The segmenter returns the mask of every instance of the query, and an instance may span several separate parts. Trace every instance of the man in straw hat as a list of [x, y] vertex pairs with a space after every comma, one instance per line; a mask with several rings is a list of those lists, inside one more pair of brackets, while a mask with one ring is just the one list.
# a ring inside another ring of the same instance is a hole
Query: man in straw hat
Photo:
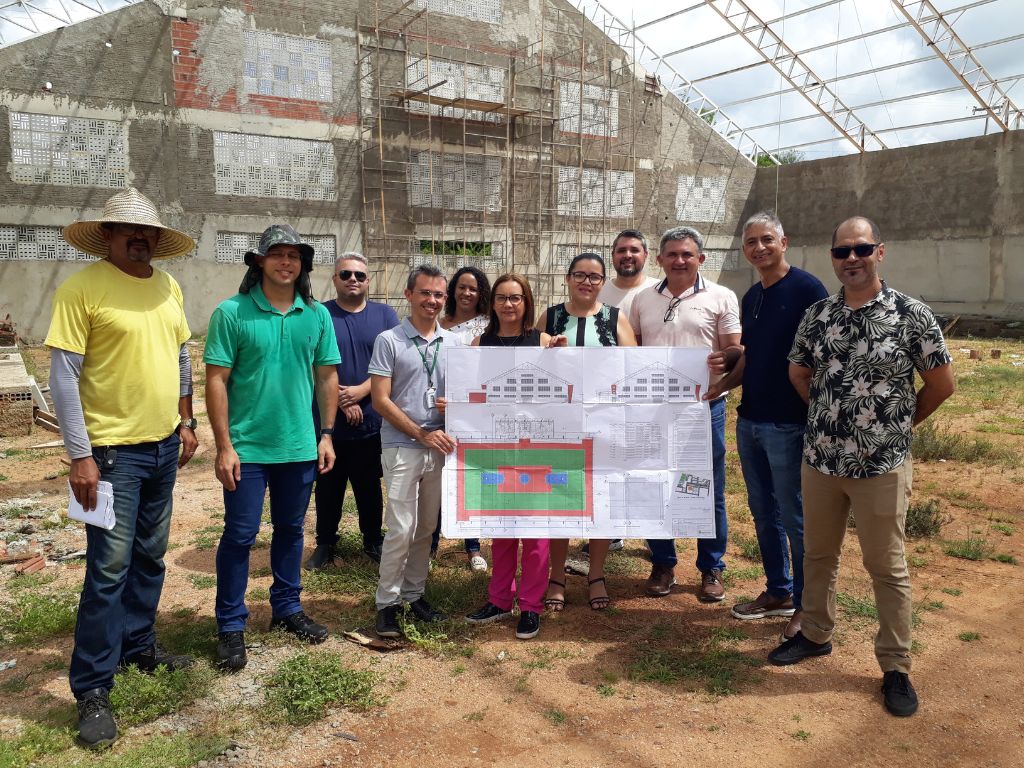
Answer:
[[[275, 224], [263, 232], [257, 250], [244, 255], [248, 269], [237, 295], [221, 303], [211, 317], [204, 357], [207, 367], [207, 406], [217, 448], [215, 473], [224, 487], [225, 525], [216, 556], [217, 590], [215, 611], [219, 635], [217, 656], [220, 667], [235, 671], [247, 665], [244, 633], [248, 612], [245, 603], [250, 551], [259, 531], [266, 489], [270, 489], [270, 514], [273, 527], [270, 562], [274, 582], [270, 590], [271, 625], [314, 645], [327, 639], [328, 629], [305, 615], [299, 599], [304, 520], [316, 474], [330, 472], [335, 460], [332, 438], [338, 399], [337, 364], [341, 362], [331, 318], [326, 308], [312, 299], [309, 276], [313, 266], [313, 251], [289, 225]], [[321, 427], [317, 439], [311, 406], [314, 397], [314, 372]]]
[[62, 231], [67, 243], [100, 259], [64, 281], [56, 291], [47, 343], [51, 350], [51, 388], [71, 464], [69, 482], [75, 497], [87, 510], [97, 508], [99, 480], [112, 484], [115, 524], [111, 530], [87, 524], [86, 574], [80, 600], [69, 679], [78, 703], [80, 743], [92, 747], [105, 746], [118, 737], [108, 697], [118, 666], [130, 665], [151, 673], [162, 664], [172, 670], [192, 664], [191, 657], [167, 654], [155, 643], [154, 620], [162, 588], [176, 470], [190, 460], [197, 448], [192, 406], [191, 361], [184, 345], [190, 336], [180, 287], [172, 277], [150, 265], [153, 260], [184, 256], [195, 247], [192, 238], [161, 223], [154, 204], [132, 187], [109, 198], [100, 219], [74, 222]]

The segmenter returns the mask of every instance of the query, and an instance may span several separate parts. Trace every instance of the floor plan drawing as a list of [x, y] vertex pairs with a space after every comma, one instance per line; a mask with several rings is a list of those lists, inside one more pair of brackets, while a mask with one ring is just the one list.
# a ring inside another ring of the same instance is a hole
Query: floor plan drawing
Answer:
[[[457, 442], [456, 450], [447, 457], [443, 477], [442, 528], [446, 537], [646, 537], [657, 538], [705, 536], [713, 534], [712, 501], [702, 482], [710, 476], [710, 411], [699, 395], [706, 387], [706, 350], [667, 348], [457, 348], [446, 352], [446, 430]], [[683, 477], [694, 482], [679, 488]]]

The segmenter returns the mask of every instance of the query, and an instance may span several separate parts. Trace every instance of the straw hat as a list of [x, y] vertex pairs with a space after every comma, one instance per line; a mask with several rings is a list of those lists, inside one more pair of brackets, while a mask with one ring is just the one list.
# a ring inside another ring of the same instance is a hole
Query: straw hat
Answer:
[[191, 237], [160, 222], [157, 207], [134, 187], [130, 187], [106, 200], [101, 219], [77, 221], [65, 227], [62, 233], [64, 240], [82, 252], [102, 258], [109, 256], [109, 247], [101, 232], [103, 223], [126, 223], [158, 227], [161, 231], [152, 259], [174, 258], [188, 254], [195, 248], [195, 242]]

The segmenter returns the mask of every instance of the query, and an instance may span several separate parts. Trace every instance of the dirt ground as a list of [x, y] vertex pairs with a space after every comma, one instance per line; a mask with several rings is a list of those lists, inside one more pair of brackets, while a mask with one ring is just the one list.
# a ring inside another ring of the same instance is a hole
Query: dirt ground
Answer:
[[[730, 605], [764, 588], [758, 560], [745, 557], [753, 532], [734, 446], [730, 436], [728, 500], [730, 539], [727, 601], [710, 606], [697, 602], [693, 542], [680, 542], [679, 586], [664, 600], [640, 596], [648, 568], [642, 542], [631, 542], [608, 562], [613, 609], [598, 614], [587, 607], [584, 578], [570, 575], [567, 609], [560, 615], [544, 615], [540, 635], [527, 643], [514, 639], [513, 622], [472, 629], [453, 621], [435, 636], [384, 654], [344, 641], [342, 631], [372, 627], [372, 572], [353, 544], [338, 564], [350, 581], [308, 580], [303, 599], [309, 614], [329, 625], [333, 634], [324, 647], [377, 674], [384, 703], [363, 713], [337, 708], [307, 727], [280, 726], [263, 718], [262, 682], [279, 663], [303, 649], [251, 631], [250, 666], [238, 676], [218, 675], [211, 693], [178, 712], [129, 729], [107, 759], [153, 735], [200, 731], [229, 735], [238, 747], [204, 764], [267, 766], [615, 766], [645, 768], [652, 766], [877, 766], [913, 763], [925, 766], [1018, 766], [1024, 763], [1024, 591], [1024, 461], [920, 461], [915, 464], [914, 501], [937, 499], [951, 519], [938, 537], [908, 541], [918, 625], [912, 677], [923, 703], [917, 716], [897, 720], [884, 712], [879, 691], [881, 676], [873, 655], [872, 591], [860, 560], [855, 530], [846, 539], [839, 591], [845, 597], [833, 655], [784, 669], [763, 665], [765, 654], [777, 644], [784, 620], [738, 622], [729, 616]], [[199, 396], [200, 450], [179, 476], [159, 626], [165, 641], [200, 627], [208, 654], [212, 654], [216, 526], [222, 518], [221, 491], [212, 471], [213, 441]], [[83, 529], [53, 515], [67, 504], [61, 449], [31, 449], [54, 436], [35, 429], [30, 436], [0, 440], [0, 503], [21, 512], [0, 516], [0, 538], [43, 547], [56, 586], [79, 588], [81, 559], [57, 560], [84, 547]], [[957, 434], [1024, 452], [1024, 344], [953, 339], [960, 392], [932, 419]], [[0, 662], [16, 658], [17, 666], [0, 674], [0, 736], [13, 739], [29, 722], [73, 723], [73, 701], [66, 684], [71, 638], [66, 634], [25, 646], [0, 648]], [[445, 542], [432, 574], [431, 598], [456, 615], [483, 603], [487, 577], [470, 574], [457, 542]], [[267, 548], [253, 552], [249, 627], [263, 630], [269, 622]], [[988, 556], [975, 562], [944, 554], [947, 542], [983, 539]], [[0, 567], [0, 611], [5, 610], [13, 566]], [[45, 380], [45, 352], [27, 350], [40, 377]], [[346, 508], [347, 542], [354, 540], [351, 505]], [[307, 553], [312, 547], [312, 510], [307, 520]], [[968, 347], [982, 351], [981, 360], [967, 360]], [[993, 346], [1002, 349], [1001, 360], [989, 358]]]

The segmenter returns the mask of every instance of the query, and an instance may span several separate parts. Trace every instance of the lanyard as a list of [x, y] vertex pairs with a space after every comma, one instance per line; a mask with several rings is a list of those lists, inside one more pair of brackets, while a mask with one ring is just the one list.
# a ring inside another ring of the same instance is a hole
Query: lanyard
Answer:
[[[428, 379], [428, 387], [433, 388], [433, 384], [432, 377], [435, 370], [442, 340], [439, 340], [435, 348], [432, 360], [428, 366], [427, 357], [425, 353], [414, 337], [414, 343], [423, 363]], [[424, 347], [429, 346], [429, 342], [425, 342]]]

